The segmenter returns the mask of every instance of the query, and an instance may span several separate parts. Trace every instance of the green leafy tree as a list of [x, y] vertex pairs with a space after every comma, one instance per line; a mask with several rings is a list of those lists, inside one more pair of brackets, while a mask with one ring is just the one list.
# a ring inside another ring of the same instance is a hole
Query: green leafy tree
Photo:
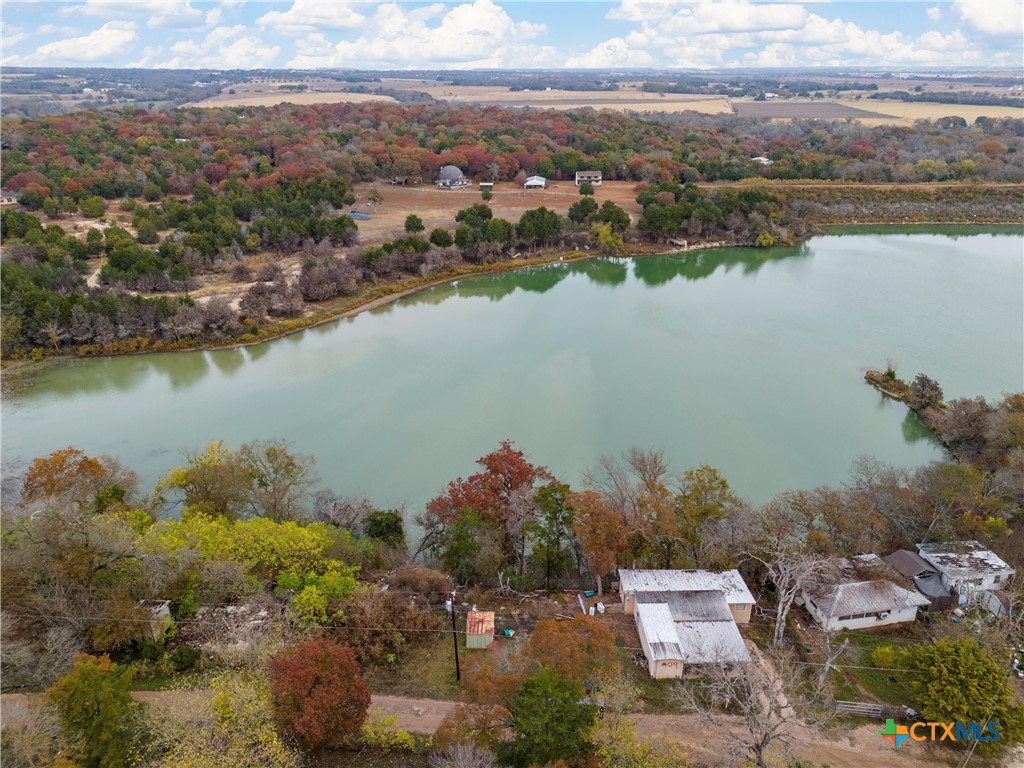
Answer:
[[364, 528], [367, 537], [380, 541], [392, 549], [404, 549], [406, 543], [403, 517], [397, 510], [375, 510], [365, 517]]
[[570, 221], [576, 224], [583, 224], [587, 222], [591, 216], [598, 212], [599, 208], [596, 202], [590, 197], [585, 197], [569, 205], [567, 216]]
[[56, 681], [46, 694], [57, 708], [62, 726], [69, 738], [75, 741], [75, 761], [86, 768], [119, 768], [126, 765], [135, 750], [143, 723], [143, 705], [131, 699], [131, 675], [118, 673], [117, 667], [107, 656], [97, 657], [80, 653], [72, 670]]
[[613, 231], [617, 233], [625, 232], [630, 226], [630, 218], [628, 213], [621, 207], [610, 200], [607, 200], [602, 203], [600, 211], [592, 216], [590, 220], [611, 224]]
[[424, 231], [424, 224], [421, 218], [415, 214], [411, 214], [406, 217], [404, 224], [404, 229], [407, 233], [414, 234]]
[[979, 750], [999, 750], [1020, 742], [1024, 735], [1024, 707], [1016, 703], [1005, 666], [997, 663], [974, 639], [943, 640], [937, 643], [916, 645], [904, 650], [900, 660], [901, 664], [920, 673], [913, 675], [912, 684], [920, 712], [925, 720], [940, 722], [999, 722], [1002, 737], [997, 741], [980, 743]]
[[358, 736], [366, 719], [370, 701], [370, 689], [359, 675], [360, 669], [352, 650], [321, 638], [284, 648], [268, 664], [272, 696], [278, 720], [287, 736], [294, 738], [308, 751], [340, 744], [346, 736]]
[[580, 196], [589, 196], [591, 197], [595, 195], [595, 189], [591, 181], [582, 181], [578, 186], [578, 191]]
[[440, 248], [445, 249], [451, 247], [454, 243], [452, 236], [446, 229], [438, 227], [431, 231], [429, 238], [430, 243]]
[[577, 683], [564, 679], [549, 669], [543, 668], [525, 681], [522, 691], [510, 706], [510, 724], [513, 735], [513, 740], [502, 745], [500, 751], [507, 762], [519, 768], [535, 765], [543, 765], [560, 760], [573, 761], [586, 754], [590, 747], [589, 732], [597, 713], [596, 707], [584, 701], [584, 691]]

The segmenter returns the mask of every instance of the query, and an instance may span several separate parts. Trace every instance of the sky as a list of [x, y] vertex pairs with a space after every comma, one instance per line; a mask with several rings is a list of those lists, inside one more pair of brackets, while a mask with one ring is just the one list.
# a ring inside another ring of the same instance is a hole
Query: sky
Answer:
[[747, 0], [620, 0], [613, 2], [530, 2], [519, 0], [465, 0], [461, 2], [343, 2], [335, 0], [290, 0], [283, 2], [172, 0], [90, 0], [63, 2], [0, 1], [0, 64], [7, 66], [69, 66], [245, 69], [266, 68], [393, 69], [506, 68], [708, 68], [877, 67], [899, 71], [959, 67], [1024, 69], [1024, 0], [955, 0], [948, 2], [751, 2]]

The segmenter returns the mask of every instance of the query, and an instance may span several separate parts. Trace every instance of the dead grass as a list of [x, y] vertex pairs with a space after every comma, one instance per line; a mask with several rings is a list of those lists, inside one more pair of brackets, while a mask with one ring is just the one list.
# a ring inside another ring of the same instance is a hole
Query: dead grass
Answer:
[[274, 88], [241, 92], [236, 89], [236, 93], [232, 94], [225, 92], [202, 101], [183, 105], [183, 108], [194, 107], [203, 107], [271, 106], [286, 103], [299, 105], [378, 102], [397, 103], [393, 97], [381, 95], [341, 92], [297, 92], [279, 91]]

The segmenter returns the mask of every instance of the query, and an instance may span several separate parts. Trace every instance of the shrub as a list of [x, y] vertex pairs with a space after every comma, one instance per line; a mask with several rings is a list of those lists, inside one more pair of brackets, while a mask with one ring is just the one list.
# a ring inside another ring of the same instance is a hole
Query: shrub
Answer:
[[375, 750], [388, 753], [395, 752], [413, 752], [416, 746], [415, 738], [407, 731], [398, 727], [398, 716], [386, 714], [379, 710], [372, 710], [362, 728], [362, 741], [365, 746]]
[[874, 649], [871, 655], [872, 664], [877, 667], [885, 669], [889, 669], [893, 667], [895, 662], [896, 653], [891, 645], [880, 645]]
[[401, 568], [390, 577], [389, 581], [392, 588], [407, 593], [413, 593], [426, 598], [429, 602], [437, 604], [443, 603], [448, 593], [448, 577], [442, 572], [434, 569], [412, 565], [408, 565]]
[[322, 638], [287, 647], [267, 663], [276, 715], [285, 735], [296, 740], [307, 750], [339, 745], [345, 737], [360, 734], [370, 702], [370, 690], [360, 676], [360, 669], [353, 651]]
[[198, 664], [201, 658], [200, 653], [194, 649], [186, 646], [182, 646], [175, 649], [170, 655], [170, 661], [175, 671], [179, 673], [183, 673], [194, 669]]
[[[342, 627], [331, 631], [338, 634], [352, 649], [361, 663], [393, 663], [404, 653], [409, 645], [422, 641], [430, 637], [431, 633], [423, 630], [436, 630], [442, 627], [440, 616], [431, 610], [411, 605], [407, 596], [389, 591], [368, 590], [357, 594], [344, 604], [345, 623], [355, 628], [379, 627], [379, 630], [354, 629], [349, 631]], [[396, 628], [414, 630], [405, 634]]]

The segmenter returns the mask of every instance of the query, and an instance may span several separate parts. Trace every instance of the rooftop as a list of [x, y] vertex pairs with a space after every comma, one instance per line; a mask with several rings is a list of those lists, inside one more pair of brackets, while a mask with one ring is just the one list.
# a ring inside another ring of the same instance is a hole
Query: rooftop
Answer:
[[467, 635], [494, 635], [494, 612], [490, 611], [470, 611], [467, 615]]
[[438, 172], [438, 180], [456, 180], [464, 177], [464, 173], [457, 166], [451, 165], [446, 165]]
[[875, 580], [836, 584], [827, 584], [819, 583], [810, 587], [806, 591], [818, 609], [827, 617], [844, 616], [868, 613], [878, 613], [916, 606], [929, 606], [929, 600], [917, 591], [911, 591], [885, 580]]
[[620, 590], [624, 594], [634, 594], [644, 592], [676, 592], [719, 591], [723, 593], [728, 604], [753, 604], [755, 600], [738, 571], [672, 570], [655, 570], [619, 569]]
[[716, 590], [682, 592], [636, 592], [636, 604], [663, 604], [668, 605], [673, 621], [705, 621], [732, 620], [732, 615], [722, 591]]
[[935, 568], [918, 554], [907, 550], [898, 550], [885, 557], [884, 560], [904, 577], [912, 579], [927, 574], [935, 574]]
[[1004, 561], [977, 541], [971, 541], [920, 544], [917, 545], [920, 555], [948, 577], [971, 577], [979, 574], [992, 573], [1014, 573], [1013, 569]]

